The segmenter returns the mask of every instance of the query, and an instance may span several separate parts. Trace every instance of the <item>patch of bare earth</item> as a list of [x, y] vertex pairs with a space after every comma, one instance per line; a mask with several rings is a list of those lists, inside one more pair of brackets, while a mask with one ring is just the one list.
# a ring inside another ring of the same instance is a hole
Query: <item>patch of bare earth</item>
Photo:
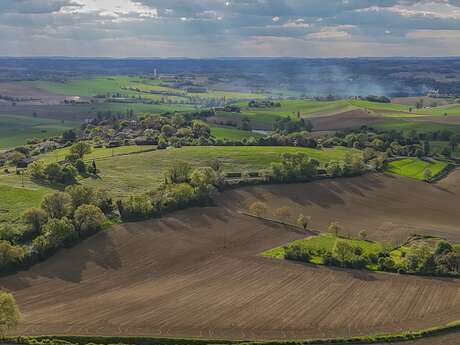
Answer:
[[18, 334], [144, 335], [178, 337], [190, 336], [224, 338], [266, 339], [344, 336], [420, 329], [460, 319], [460, 280], [410, 276], [314, 266], [262, 257], [258, 253], [303, 236], [280, 226], [237, 213], [256, 200], [265, 201], [270, 207], [290, 206], [293, 217], [299, 212], [312, 216], [314, 228], [324, 229], [330, 221], [340, 221], [344, 231], [354, 234], [365, 228], [371, 238], [387, 240], [395, 238], [401, 240], [413, 232], [434, 234], [460, 241], [458, 204], [460, 197], [456, 184], [460, 183], [460, 173], [454, 172], [444, 184], [433, 185], [393, 176], [379, 175], [319, 181], [307, 184], [249, 187], [227, 192], [218, 199], [218, 207], [190, 209], [172, 214], [162, 219], [116, 226], [56, 255], [27, 271], [0, 279], [0, 287], [14, 292], [24, 316]]
[[365, 125], [369, 125], [385, 121], [384, 118], [377, 115], [370, 114], [362, 109], [353, 109], [355, 110], [348, 111], [338, 114], [330, 116], [317, 117], [309, 119], [313, 125], [313, 131], [334, 131], [352, 128], [356, 128]]

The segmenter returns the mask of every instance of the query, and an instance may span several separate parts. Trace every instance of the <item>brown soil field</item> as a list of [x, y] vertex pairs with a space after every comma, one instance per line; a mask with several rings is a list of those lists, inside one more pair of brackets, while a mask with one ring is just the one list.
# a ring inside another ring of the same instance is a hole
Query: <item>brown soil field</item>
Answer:
[[385, 118], [377, 115], [372, 115], [361, 109], [355, 109], [338, 114], [329, 116], [316, 117], [309, 119], [313, 125], [314, 131], [334, 131], [339, 130], [359, 127], [365, 125], [375, 124], [376, 123], [385, 121]]
[[305, 236], [285, 227], [243, 215], [238, 212], [255, 200], [261, 200], [273, 207], [289, 205], [293, 215], [299, 211], [312, 216], [314, 228], [324, 229], [330, 221], [338, 220], [346, 232], [355, 233], [366, 227], [372, 239], [403, 239], [411, 232], [437, 234], [460, 242], [459, 220], [460, 172], [454, 172], [447, 180], [435, 185], [388, 175], [368, 175], [363, 177], [326, 180], [305, 184], [248, 187], [226, 192], [217, 199], [217, 207], [198, 208], [177, 212], [161, 219], [115, 226], [70, 249], [63, 250], [51, 258], [27, 271], [0, 279], [0, 287], [13, 292], [23, 313], [23, 321], [17, 334], [143, 335], [177, 337], [275, 339], [359, 335], [420, 329], [460, 319], [460, 279], [421, 277], [314, 266], [261, 257], [260, 252]]
[[52, 105], [61, 103], [65, 100], [65, 96], [52, 93], [42, 89], [35, 87], [18, 83], [0, 83], [0, 94], [4, 96], [14, 97], [18, 98], [22, 98], [33, 99], [33, 100], [20, 103], [28, 103], [31, 105], [39, 105], [43, 104], [48, 105]]
[[415, 106], [420, 100], [423, 100], [425, 105], [429, 105], [434, 102], [436, 102], [439, 106], [448, 105], [453, 103], [456, 101], [453, 99], [443, 98], [439, 98], [424, 96], [416, 96], [412, 97], [406, 97], [394, 98], [392, 99], [392, 103]]
[[35, 113], [37, 113], [38, 117], [62, 120], [75, 121], [82, 121], [88, 118], [94, 117], [94, 114], [89, 111], [83, 111], [76, 106], [72, 105], [57, 104], [55, 105], [40, 105], [22, 104], [18, 104], [15, 106], [9, 105], [2, 105], [0, 109], [0, 113], [5, 114], [12, 115], [27, 116], [31, 116]]

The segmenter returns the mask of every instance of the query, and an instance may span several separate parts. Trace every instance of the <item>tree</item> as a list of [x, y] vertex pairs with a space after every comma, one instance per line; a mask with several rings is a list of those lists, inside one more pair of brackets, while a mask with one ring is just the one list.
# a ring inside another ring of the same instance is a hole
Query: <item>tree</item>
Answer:
[[20, 312], [15, 300], [12, 294], [5, 292], [0, 292], [0, 335], [3, 336], [9, 331], [15, 329], [19, 323], [21, 318]]
[[307, 230], [308, 226], [309, 225], [311, 221], [311, 217], [310, 216], [306, 216], [302, 214], [300, 214], [297, 220], [298, 225], [302, 227], [305, 230]]
[[49, 163], [44, 169], [44, 174], [47, 180], [51, 181], [52, 182], [57, 183], [61, 181], [63, 173], [62, 168], [58, 163]]
[[335, 161], [329, 161], [326, 165], [325, 167], [327, 175], [333, 177], [341, 176], [343, 172], [339, 162]]
[[429, 168], [425, 168], [423, 172], [424, 180], [428, 182], [431, 180], [432, 176], [432, 172]]
[[266, 204], [262, 202], [258, 201], [256, 201], [251, 204], [249, 208], [249, 211], [255, 215], [260, 217], [266, 213], [268, 208]]
[[31, 225], [34, 232], [40, 232], [40, 231], [42, 227], [46, 222], [48, 218], [47, 214], [43, 209], [39, 208], [30, 208], [26, 210], [25, 210], [22, 216], [23, 220], [27, 223]]
[[87, 168], [86, 163], [81, 159], [77, 159], [74, 165], [80, 175], [84, 175], [86, 174], [88, 169]]
[[42, 160], [37, 160], [33, 162], [27, 167], [27, 168], [33, 180], [34, 179], [40, 180], [45, 178], [46, 177], [45, 172], [45, 162]]
[[282, 222], [287, 222], [289, 219], [291, 214], [289, 208], [285, 206], [284, 206], [275, 210], [274, 213], [275, 218], [279, 219]]
[[78, 175], [78, 171], [77, 170], [74, 166], [69, 164], [69, 165], [64, 166], [62, 170], [62, 175], [61, 180], [60, 182], [64, 184], [72, 184], [76, 183], [76, 179]]
[[340, 227], [338, 222], [333, 222], [329, 224], [328, 231], [332, 233], [336, 235], [334, 236], [339, 236], [340, 231]]
[[26, 252], [24, 248], [19, 246], [16, 246], [5, 240], [0, 240], [0, 267], [4, 267], [22, 260]]
[[76, 139], [76, 134], [74, 130], [70, 129], [63, 132], [62, 138], [66, 141], [75, 141]]
[[84, 204], [95, 204], [96, 200], [96, 194], [93, 188], [88, 186], [80, 185], [76, 185], [74, 186], [68, 186], [65, 190], [70, 196], [72, 200], [72, 204], [74, 209], [75, 209]]
[[425, 141], [424, 142], [424, 151], [425, 155], [429, 155], [431, 150], [430, 142], [427, 140]]
[[78, 230], [83, 233], [86, 233], [100, 230], [102, 228], [103, 224], [106, 219], [102, 211], [96, 206], [92, 205], [85, 204], [78, 207], [75, 212], [74, 216], [74, 220]]
[[437, 255], [441, 255], [453, 252], [453, 248], [451, 244], [449, 242], [445, 241], [439, 241], [436, 246], [434, 254]]
[[72, 200], [71, 196], [67, 193], [61, 192], [56, 192], [45, 196], [41, 204], [41, 208], [47, 213], [50, 218], [58, 218], [56, 219], [62, 218], [71, 214], [73, 209], [72, 208]]
[[338, 241], [334, 249], [334, 255], [342, 264], [342, 266], [344, 266], [346, 262], [351, 262], [353, 259], [355, 255], [354, 253], [354, 249], [351, 245], [344, 241]]
[[73, 154], [77, 155], [79, 158], [83, 158], [85, 154], [87, 154], [91, 153], [92, 149], [91, 145], [90, 144], [83, 141], [81, 141], [72, 145], [70, 149], [70, 153]]
[[366, 240], [366, 239], [368, 235], [368, 234], [367, 230], [364, 230], [364, 229], [360, 231], [359, 234], [359, 235], [362, 240]]
[[72, 223], [67, 217], [64, 217], [60, 219], [55, 219], [53, 218], [49, 219], [47, 223], [43, 226], [43, 235], [49, 243], [51, 247], [56, 248], [63, 246], [67, 242], [73, 240], [78, 237], [78, 236]]

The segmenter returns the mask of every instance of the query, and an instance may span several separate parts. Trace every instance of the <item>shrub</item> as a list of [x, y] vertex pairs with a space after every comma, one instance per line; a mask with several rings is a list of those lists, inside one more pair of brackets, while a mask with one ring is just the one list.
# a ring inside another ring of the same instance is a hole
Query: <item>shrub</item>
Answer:
[[151, 216], [153, 211], [153, 205], [151, 200], [148, 195], [144, 194], [134, 195], [130, 196], [128, 200], [124, 203], [122, 203], [122, 209], [120, 213], [123, 218], [132, 220], [139, 219], [145, 219]]
[[274, 217], [279, 220], [283, 222], [287, 222], [289, 219], [291, 214], [289, 208], [285, 206], [279, 208], [274, 211]]
[[307, 230], [308, 226], [309, 225], [311, 221], [311, 217], [310, 216], [306, 216], [302, 214], [300, 214], [297, 220], [298, 225], [302, 227], [305, 230]]
[[[6, 267], [10, 265], [21, 261], [23, 258], [26, 252], [24, 248], [19, 246], [14, 246], [8, 241], [0, 240], [0, 267]], [[1, 326], [1, 318], [0, 320], [0, 328]]]
[[306, 249], [297, 244], [293, 244], [286, 247], [285, 248], [285, 258], [289, 260], [292, 260], [305, 262], [309, 262], [311, 258], [311, 256], [310, 252]]
[[106, 219], [103, 213], [97, 206], [91, 205], [80, 205], [76, 210], [74, 216], [74, 221], [79, 232], [84, 234], [98, 231], [102, 229], [103, 224]]
[[266, 213], [268, 209], [267, 205], [265, 203], [258, 201], [256, 201], [251, 204], [249, 208], [249, 211], [255, 215], [260, 217]]

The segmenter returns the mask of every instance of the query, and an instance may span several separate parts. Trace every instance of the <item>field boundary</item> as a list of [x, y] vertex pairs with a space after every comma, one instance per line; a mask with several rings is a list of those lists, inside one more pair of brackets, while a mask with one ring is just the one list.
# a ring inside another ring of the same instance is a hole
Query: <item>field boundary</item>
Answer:
[[290, 228], [294, 231], [305, 235], [309, 235], [311, 233], [316, 234], [320, 234], [321, 232], [317, 230], [311, 229], [304, 230], [303, 228], [297, 225], [290, 223], [284, 222], [268, 217], [258, 216], [245, 211], [239, 211], [237, 212], [243, 215], [261, 220], [267, 221], [281, 225], [282, 225], [286, 226]]
[[382, 343], [403, 342], [439, 336], [455, 332], [460, 330], [460, 319], [443, 325], [420, 330], [376, 335], [316, 339], [252, 341], [238, 340], [212, 339], [188, 338], [169, 338], [118, 336], [55, 336], [19, 337], [4, 337], [4, 344], [18, 345], [47, 344], [54, 344], [58, 345], [60, 341], [78, 345], [84, 345], [90, 343], [104, 345], [114, 344], [147, 345], [223, 345], [227, 344], [250, 345], [300, 345], [357, 344], [366, 345]]

